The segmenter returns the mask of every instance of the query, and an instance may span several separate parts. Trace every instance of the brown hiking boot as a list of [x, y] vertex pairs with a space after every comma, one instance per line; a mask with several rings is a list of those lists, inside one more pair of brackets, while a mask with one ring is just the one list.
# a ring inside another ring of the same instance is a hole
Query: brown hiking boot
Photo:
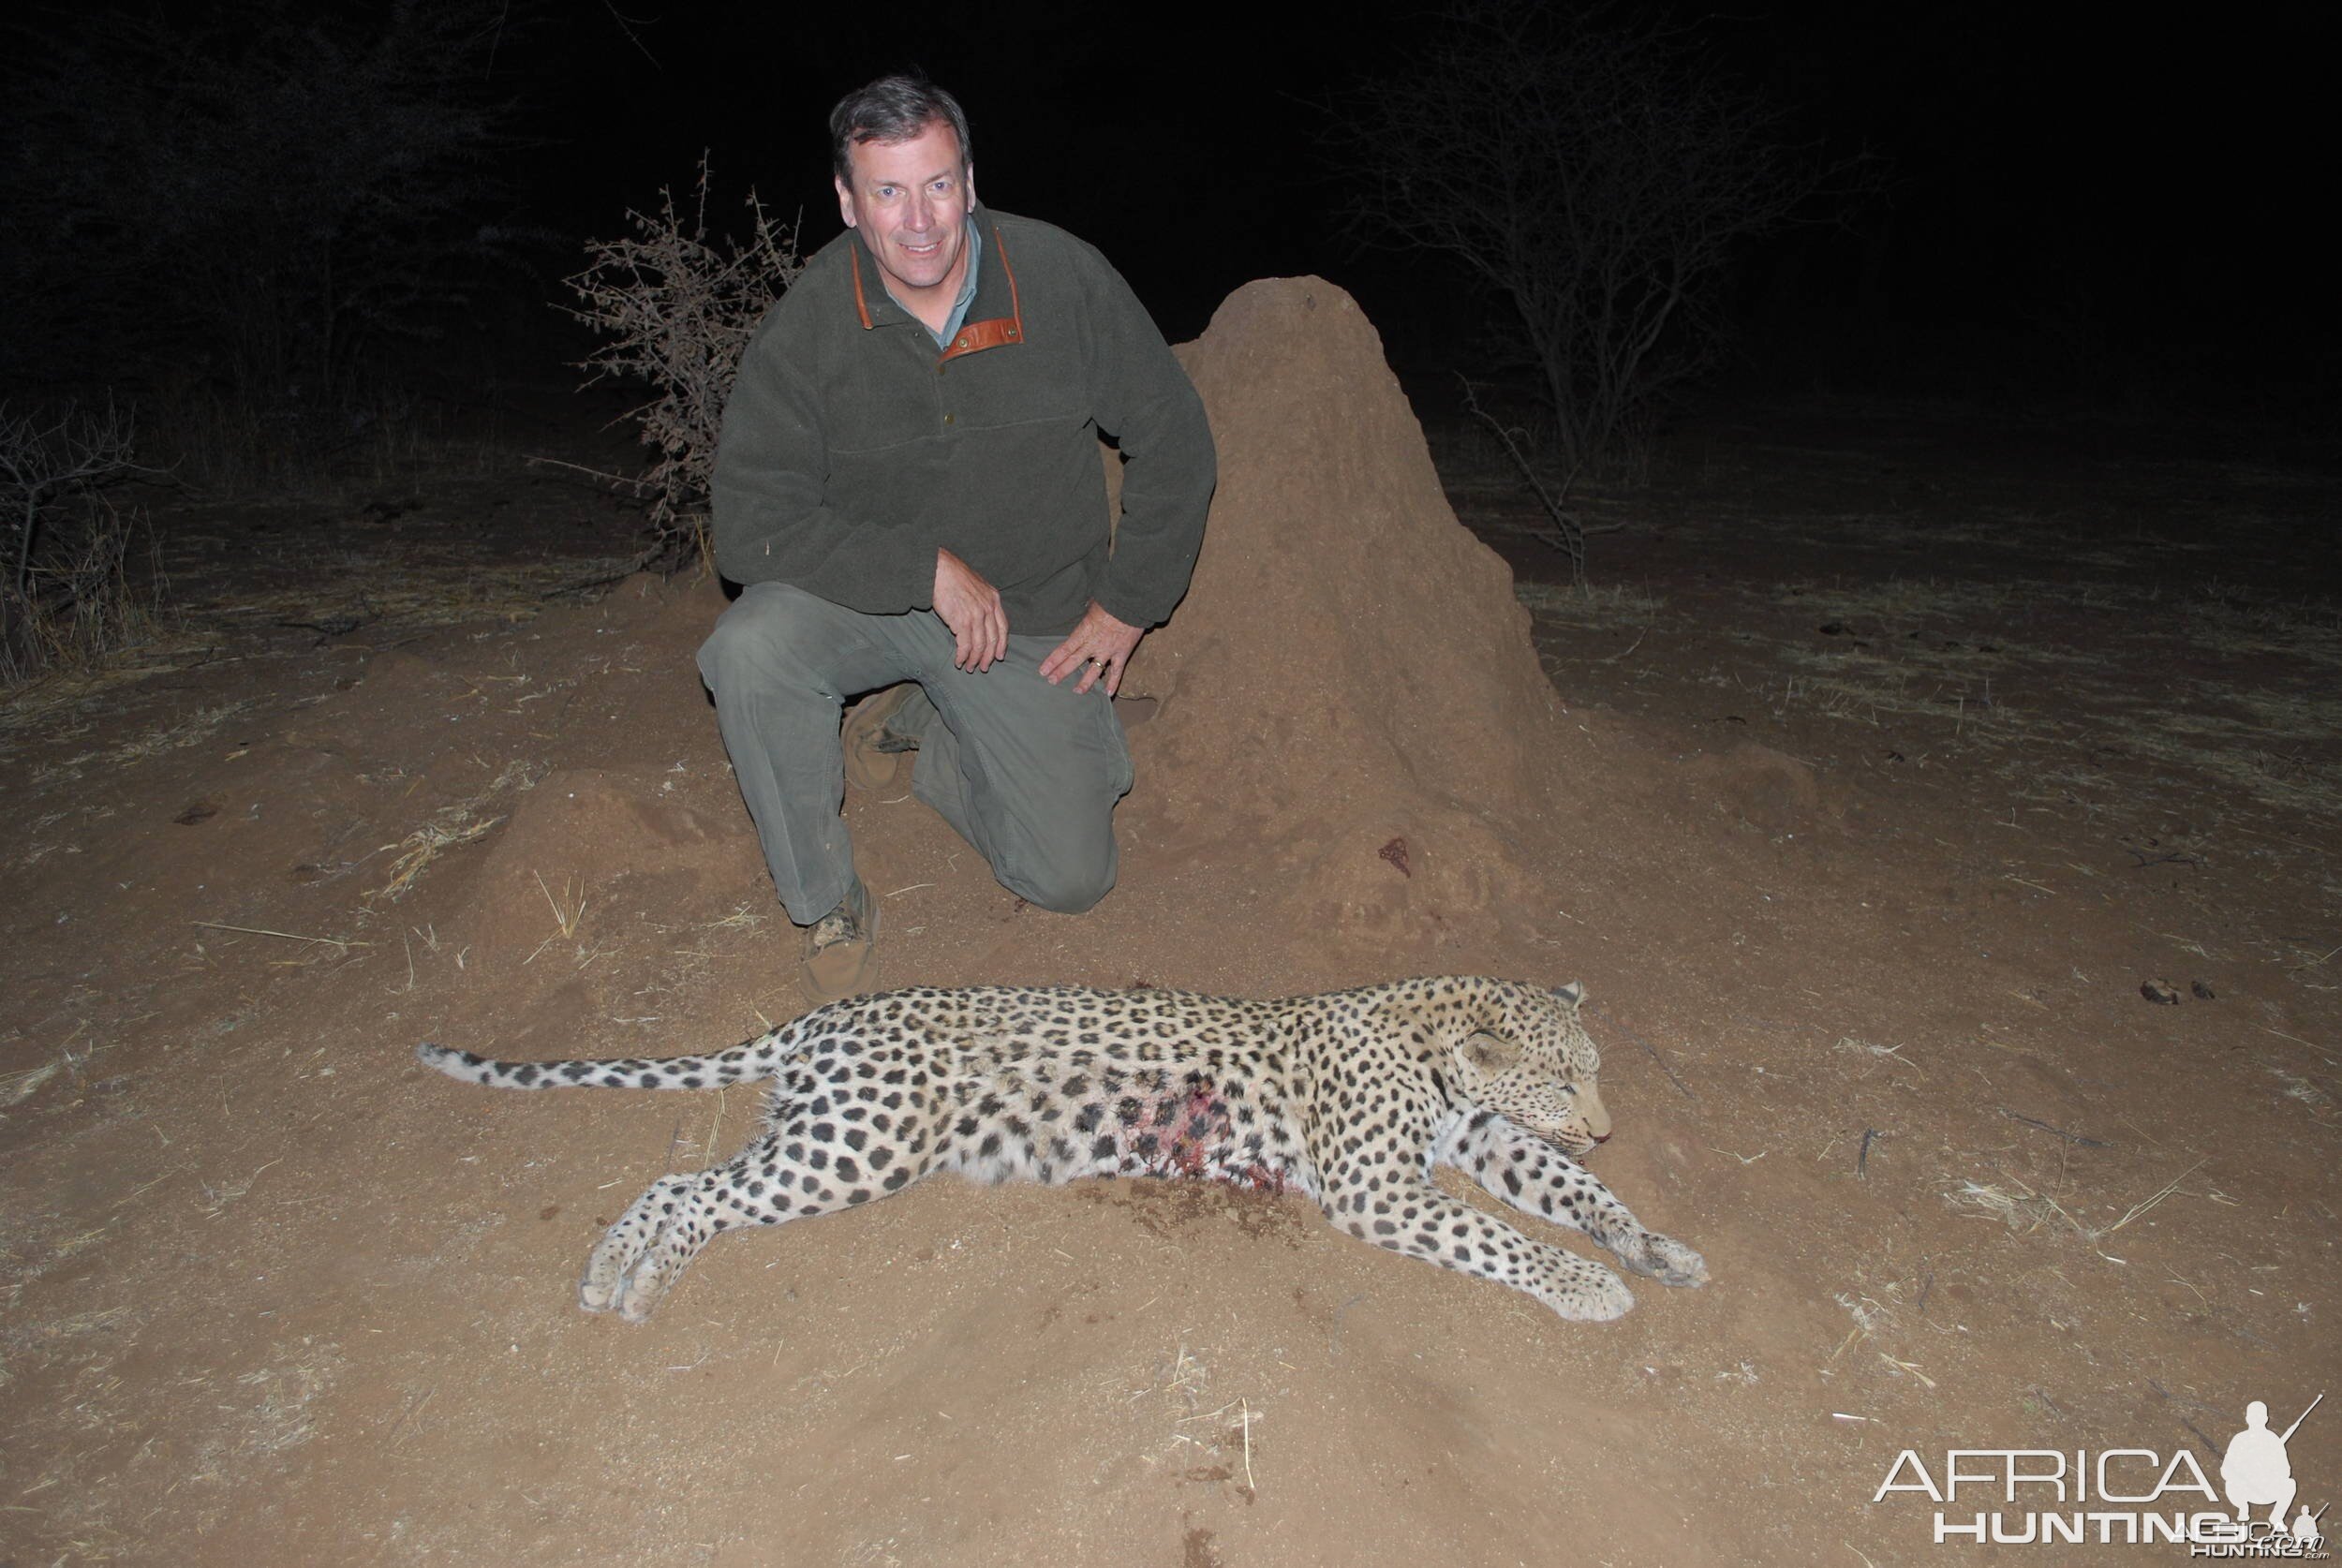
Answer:
[[905, 681], [869, 695], [849, 710], [841, 730], [845, 777], [859, 788], [875, 792], [894, 786], [902, 756], [917, 749], [917, 738], [890, 730], [889, 722], [920, 689], [915, 682]]
[[875, 936], [878, 920], [866, 887], [857, 876], [838, 907], [807, 928], [805, 954], [800, 971], [801, 986], [816, 1005], [866, 992], [876, 974]]

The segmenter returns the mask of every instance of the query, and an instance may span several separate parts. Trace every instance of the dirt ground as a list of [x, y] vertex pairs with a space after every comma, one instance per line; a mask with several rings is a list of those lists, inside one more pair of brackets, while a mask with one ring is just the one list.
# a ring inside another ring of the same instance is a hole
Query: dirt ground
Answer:
[[[120, 669], [22, 690], [0, 713], [0, 778], [17, 828], [0, 860], [0, 1563], [1281, 1564], [1888, 1564], [2169, 1560], [2186, 1547], [1934, 1545], [1935, 1503], [1909, 1489], [1872, 1501], [1907, 1448], [1940, 1484], [1948, 1450], [2148, 1451], [2114, 1472], [2139, 1490], [2185, 1453], [2209, 1478], [2255, 1398], [2280, 1428], [2342, 1380], [2336, 1096], [2342, 1095], [2342, 635], [2335, 473], [2131, 426], [1825, 404], [1707, 420], [1665, 445], [1649, 486], [1571, 496], [1592, 535], [1593, 587], [1579, 590], [1490, 443], [1460, 422], [1424, 436], [1348, 296], [1304, 279], [1240, 290], [1187, 356], [1221, 438], [1224, 479], [1193, 595], [1132, 669], [1161, 716], [1135, 732], [1120, 887], [1078, 920], [1024, 908], [915, 801], [847, 793], [865, 879], [884, 900], [883, 984], [1064, 983], [1283, 995], [1430, 971], [1584, 981], [1617, 1132], [1591, 1164], [1646, 1221], [1705, 1252], [1706, 1290], [1633, 1283], [1638, 1309], [1615, 1325], [1566, 1324], [1520, 1294], [1356, 1244], [1297, 1198], [1153, 1181], [986, 1190], [939, 1178], [852, 1213], [719, 1241], [645, 1326], [580, 1313], [573, 1279], [601, 1228], [653, 1178], [728, 1153], [756, 1117], [754, 1094], [490, 1093], [420, 1069], [418, 1040], [522, 1058], [699, 1052], [798, 1013], [795, 933], [776, 908], [689, 657], [722, 599], [689, 576], [567, 594], [625, 553], [626, 510], [550, 471], [500, 465], [311, 508], [175, 508], [159, 528], [181, 622]], [[2300, 1425], [2290, 1466], [2313, 1512], [2342, 1489], [2342, 1405]], [[1945, 1515], [2121, 1507], [1968, 1484]]]

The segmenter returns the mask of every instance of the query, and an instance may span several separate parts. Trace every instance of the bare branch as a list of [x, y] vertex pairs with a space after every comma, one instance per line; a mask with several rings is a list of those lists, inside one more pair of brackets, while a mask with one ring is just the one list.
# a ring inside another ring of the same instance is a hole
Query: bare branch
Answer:
[[1475, 384], [1460, 375], [1466, 409], [1493, 432], [1534, 493], [1552, 525], [1552, 542], [1569, 558], [1574, 584], [1583, 589], [1587, 584], [1585, 530], [1579, 517], [1566, 508], [1567, 496], [1579, 474], [1574, 468], [1564, 477], [1557, 493], [1547, 486], [1520, 445], [1526, 432], [1505, 424], [1481, 406]]
[[609, 378], [647, 382], [657, 395], [629, 415], [641, 425], [641, 439], [660, 455], [632, 484], [653, 499], [650, 516], [661, 549], [688, 540], [704, 545], [706, 498], [722, 414], [749, 336], [801, 269], [794, 225], [782, 229], [750, 191], [746, 203], [751, 220], [746, 241], [709, 238], [705, 212], [711, 189], [708, 159], [702, 155], [693, 213], [687, 226], [668, 187], [657, 214], [630, 214], [634, 236], [587, 243], [592, 264], [566, 281], [581, 303], [569, 312], [608, 339], [583, 364], [590, 383]]

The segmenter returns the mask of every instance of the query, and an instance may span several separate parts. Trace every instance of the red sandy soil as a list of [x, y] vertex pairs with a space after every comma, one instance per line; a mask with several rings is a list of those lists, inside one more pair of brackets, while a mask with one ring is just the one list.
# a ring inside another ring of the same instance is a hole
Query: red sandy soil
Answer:
[[[2183, 1557], [2185, 1547], [1938, 1547], [1924, 1497], [1873, 1498], [1900, 1451], [1996, 1448], [2189, 1451], [2207, 1474], [2255, 1398], [2284, 1425], [2335, 1376], [2338, 909], [2335, 608], [2200, 546], [2216, 513], [2264, 544], [2333, 510], [2335, 484], [2312, 473], [2100, 451], [1875, 418], [1709, 430], [1640, 491], [1585, 498], [1605, 598], [1514, 591], [1514, 572], [1552, 574], [1533, 508], [1449, 466], [1457, 515], [1372, 330], [1340, 288], [1307, 278], [1248, 286], [1184, 354], [1220, 436], [1224, 478], [1191, 599], [1132, 669], [1161, 717], [1135, 732], [1121, 887], [1085, 918], [1024, 908], [919, 804], [848, 791], [864, 879], [885, 901], [882, 984], [1062, 983], [1283, 995], [1432, 971], [1584, 981], [1617, 1132], [1593, 1165], [1649, 1223], [1703, 1250], [1714, 1282], [1695, 1292], [1634, 1281], [1638, 1309], [1615, 1325], [1565, 1324], [1525, 1297], [1349, 1241], [1298, 1198], [1147, 1180], [986, 1191], [939, 1178], [851, 1214], [719, 1241], [643, 1327], [578, 1312], [572, 1281], [600, 1230], [656, 1176], [719, 1159], [752, 1124], [755, 1094], [488, 1093], [420, 1069], [420, 1039], [516, 1058], [701, 1052], [803, 1012], [794, 958], [689, 658], [722, 602], [714, 583], [643, 578], [526, 615], [451, 613], [455, 583], [487, 613], [565, 576], [610, 529], [572, 491], [484, 479], [280, 530], [181, 531], [244, 576], [202, 609], [211, 655], [19, 695], [0, 739], [16, 831], [2, 870], [0, 1561], [852, 1564], [1899, 1563]], [[2313, 1509], [2342, 1488], [2342, 1409], [2328, 1403], [2294, 1437], [2292, 1467]], [[2023, 1510], [1971, 1487], [1951, 1514]]]

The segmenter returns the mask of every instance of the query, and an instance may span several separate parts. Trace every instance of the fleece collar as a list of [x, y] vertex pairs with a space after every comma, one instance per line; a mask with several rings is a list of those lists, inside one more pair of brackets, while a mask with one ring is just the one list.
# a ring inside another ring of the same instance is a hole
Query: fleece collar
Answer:
[[[974, 261], [978, 273], [975, 295], [958, 330], [938, 357], [939, 363], [962, 355], [1023, 342], [1024, 323], [1014, 263], [998, 224], [980, 202], [971, 218], [984, 239]], [[924, 332], [925, 328], [887, 293], [881, 272], [856, 229], [849, 251], [852, 274], [852, 301], [860, 325], [867, 330], [892, 323], [906, 323]]]

